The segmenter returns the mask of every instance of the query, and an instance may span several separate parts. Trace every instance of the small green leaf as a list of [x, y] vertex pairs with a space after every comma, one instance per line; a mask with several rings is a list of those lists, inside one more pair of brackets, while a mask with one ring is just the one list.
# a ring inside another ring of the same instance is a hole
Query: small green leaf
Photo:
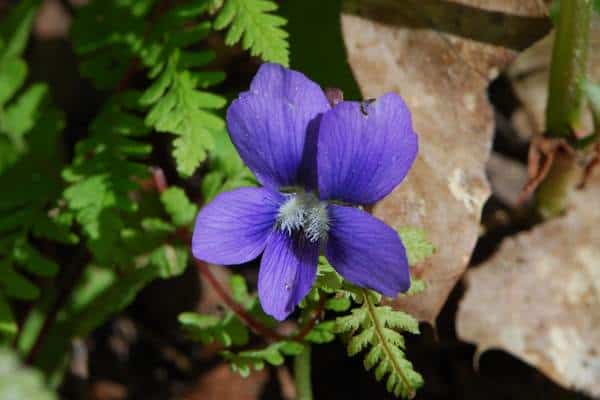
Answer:
[[188, 256], [188, 249], [182, 246], [172, 246], [168, 244], [164, 244], [152, 252], [150, 256], [149, 263], [158, 269], [158, 275], [162, 278], [172, 278], [181, 275], [185, 270], [187, 266]]
[[341, 277], [333, 268], [329, 263], [325, 257], [321, 256], [319, 259], [317, 275], [315, 286], [320, 289], [326, 293], [332, 293], [340, 289], [342, 286], [343, 279]]
[[5, 44], [4, 49], [0, 48], [0, 59], [7, 58], [18, 57], [22, 55], [26, 47], [35, 15], [42, 0], [22, 0], [13, 8], [8, 16], [4, 19], [0, 25], [0, 38]]
[[159, 218], [153, 217], [143, 219], [141, 224], [144, 230], [150, 233], [160, 234], [161, 235], [166, 234], [170, 234], [175, 232], [175, 227], [171, 224]]
[[410, 265], [412, 266], [422, 262], [429, 257], [435, 252], [435, 246], [428, 241], [425, 233], [422, 229], [411, 227], [399, 228], [398, 233], [404, 245]]
[[229, 361], [232, 370], [245, 377], [249, 375], [251, 367], [257, 370], [263, 369], [266, 363], [276, 366], [282, 365], [284, 361], [284, 355], [291, 356], [300, 354], [303, 350], [303, 344], [291, 341], [282, 341], [273, 343], [266, 347], [261, 349], [243, 351], [238, 353], [234, 353], [230, 351], [223, 351], [221, 354], [225, 360]]
[[330, 298], [326, 300], [325, 307], [326, 309], [334, 311], [339, 312], [347, 311], [351, 306], [351, 302], [349, 298], [344, 296], [335, 296], [337, 297]]
[[226, 347], [234, 346], [241, 346], [247, 344], [249, 340], [249, 333], [247, 328], [233, 312], [229, 312], [223, 317], [188, 312], [180, 314], [179, 321], [182, 325], [189, 336], [193, 339], [198, 340], [205, 344], [208, 344], [218, 340]]
[[31, 273], [43, 277], [53, 277], [58, 271], [58, 265], [54, 262], [44, 257], [33, 247], [26, 243], [16, 246], [13, 250], [13, 260], [20, 264]]
[[175, 226], [186, 226], [191, 224], [195, 219], [198, 209], [196, 205], [190, 202], [184, 191], [178, 187], [171, 187], [161, 194], [161, 200], [167, 212], [171, 217]]
[[24, 82], [27, 74], [27, 65], [23, 60], [16, 58], [8, 58], [10, 59], [0, 60], [0, 106], [4, 105], [14, 95]]
[[191, 312], [184, 312], [179, 315], [178, 319], [181, 324], [187, 327], [192, 327], [196, 329], [206, 329], [214, 327], [218, 324], [221, 319], [214, 315], [210, 315], [202, 314]]
[[305, 339], [308, 341], [319, 344], [331, 342], [335, 339], [335, 321], [325, 321], [320, 323], [319, 323], [306, 335]]
[[39, 297], [40, 292], [38, 288], [26, 278], [14, 270], [7, 260], [2, 260], [0, 263], [0, 286], [3, 286], [5, 294], [9, 297], [21, 300], [34, 300]]
[[238, 302], [243, 303], [247, 301], [249, 296], [248, 294], [248, 290], [246, 282], [243, 276], [234, 273], [231, 277], [229, 282], [231, 291], [232, 298]]
[[36, 84], [31, 86], [22, 94], [6, 109], [2, 120], [2, 124], [1, 128], [15, 138], [21, 138], [32, 129], [38, 120], [41, 103], [46, 99], [48, 91], [47, 85], [41, 84]]

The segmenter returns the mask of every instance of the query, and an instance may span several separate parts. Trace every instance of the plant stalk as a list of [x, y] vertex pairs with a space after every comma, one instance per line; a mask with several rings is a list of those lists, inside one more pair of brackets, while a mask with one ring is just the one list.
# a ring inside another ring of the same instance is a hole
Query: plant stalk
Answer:
[[[576, 133], [582, 131], [582, 115], [586, 103], [583, 88], [588, 66], [589, 40], [593, 7], [592, 0], [561, 0], [554, 42], [550, 69], [549, 90], [546, 114], [546, 130], [545, 135], [549, 138], [562, 138], [573, 141], [577, 139]], [[576, 155], [558, 154], [549, 172], [536, 191], [536, 206], [542, 218], [551, 218], [559, 215], [565, 210], [569, 193], [573, 191], [577, 185], [581, 172], [575, 159]]]
[[311, 373], [311, 346], [308, 344], [304, 344], [304, 350], [299, 354], [294, 357], [294, 378], [296, 386], [297, 395], [296, 400], [313, 400]]

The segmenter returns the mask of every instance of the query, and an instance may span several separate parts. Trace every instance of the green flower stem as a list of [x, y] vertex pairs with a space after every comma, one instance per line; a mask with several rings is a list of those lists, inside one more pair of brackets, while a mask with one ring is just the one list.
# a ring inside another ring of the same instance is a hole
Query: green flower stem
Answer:
[[304, 344], [304, 350], [299, 354], [294, 357], [294, 376], [297, 393], [296, 400], [313, 400], [311, 373], [311, 346], [308, 344]]
[[[592, 0], [561, 0], [550, 69], [549, 92], [546, 114], [546, 137], [555, 138], [575, 139], [574, 133], [582, 130], [581, 118], [585, 104], [585, 97], [583, 91], [583, 86], [586, 76], [588, 62], [590, 27], [593, 4]], [[574, 155], [557, 154], [556, 160], [547, 176], [536, 191], [536, 207], [543, 218], [551, 218], [563, 212], [566, 206], [569, 193], [576, 187], [580, 174]]]
[[552, 166], [547, 176], [537, 189], [535, 200], [538, 213], [544, 219], [549, 219], [560, 215], [566, 209], [569, 192], [577, 186], [582, 176], [583, 171], [576, 161], [573, 154], [566, 154], [562, 153], [557, 154]]
[[581, 118], [585, 103], [583, 87], [587, 71], [592, 8], [593, 0], [571, 0], [567, 1], [561, 1], [550, 68], [549, 93], [546, 115], [546, 136], [568, 138], [573, 132], [581, 129]]

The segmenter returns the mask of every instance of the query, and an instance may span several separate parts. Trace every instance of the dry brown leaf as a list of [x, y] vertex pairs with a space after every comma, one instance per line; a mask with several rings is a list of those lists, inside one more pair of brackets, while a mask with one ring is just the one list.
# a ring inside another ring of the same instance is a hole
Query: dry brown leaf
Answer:
[[376, 97], [391, 90], [400, 93], [411, 108], [420, 143], [419, 156], [407, 179], [390, 195], [374, 208], [374, 213], [393, 227], [410, 226], [422, 227], [437, 248], [437, 253], [427, 261], [413, 270], [415, 275], [427, 282], [428, 288], [423, 294], [398, 301], [398, 305], [423, 320], [433, 323], [452, 288], [464, 272], [478, 236], [481, 210], [491, 191], [485, 176], [485, 165], [489, 155], [493, 131], [493, 113], [486, 94], [487, 85], [513, 60], [518, 51], [533, 43], [547, 32], [550, 26], [544, 2], [539, 0], [469, 0], [453, 1], [431, 0], [363, 0], [346, 2], [342, 22], [342, 28], [351, 67], [365, 98]]
[[222, 363], [207, 373], [203, 375], [194, 388], [187, 393], [183, 398], [185, 400], [255, 400], [259, 399], [264, 386], [269, 378], [267, 370], [253, 371], [248, 378], [243, 378], [239, 374], [232, 372], [227, 363]]
[[530, 231], [505, 240], [497, 253], [480, 267], [468, 272], [466, 278], [468, 289], [460, 305], [457, 320], [457, 330], [459, 338], [477, 344], [479, 354], [490, 348], [504, 349], [536, 367], [560, 384], [600, 397], [600, 228], [600, 209], [597, 205], [600, 197], [600, 174], [596, 174], [586, 190], [574, 193], [566, 216], [539, 225]]

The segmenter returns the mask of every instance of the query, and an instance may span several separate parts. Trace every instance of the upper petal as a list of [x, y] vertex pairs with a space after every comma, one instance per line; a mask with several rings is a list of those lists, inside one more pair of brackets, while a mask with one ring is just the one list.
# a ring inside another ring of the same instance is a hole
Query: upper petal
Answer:
[[297, 71], [290, 70], [276, 64], [263, 64], [254, 78], [249, 91], [243, 93], [232, 103], [227, 112], [227, 123], [231, 138], [241, 157], [263, 185], [276, 189], [282, 186], [294, 185], [300, 182], [299, 169], [303, 156], [307, 132], [311, 129], [315, 130], [319, 124], [311, 123], [319, 114], [329, 109], [329, 105], [323, 92], [319, 86]]
[[320, 125], [318, 139], [318, 167], [320, 195], [322, 199], [335, 199], [357, 204], [373, 204], [391, 192], [403, 179], [412, 165], [418, 150], [418, 139], [412, 127], [410, 111], [399, 95], [389, 93], [374, 101], [358, 102], [342, 102], [323, 115]]
[[226, 265], [239, 264], [253, 260], [264, 250], [267, 239], [273, 228], [280, 203], [284, 198], [280, 195], [261, 188], [243, 188], [220, 194], [210, 203], [201, 210], [196, 219], [192, 240], [192, 252], [195, 258], [212, 263]]
[[381, 221], [361, 210], [349, 207], [331, 205], [329, 209], [330, 221], [330, 229], [328, 242], [326, 248], [326, 256], [333, 267], [348, 281], [359, 286], [373, 289], [389, 297], [394, 297], [400, 292], [405, 292], [410, 286], [409, 266], [404, 247], [397, 233], [391, 228]]
[[258, 291], [261, 304], [264, 311], [278, 320], [283, 320], [292, 312], [296, 306], [309, 292], [315, 279], [319, 252], [319, 244], [309, 242], [300, 237], [291, 236], [281, 231], [274, 231], [267, 244], [261, 262], [258, 280]]

